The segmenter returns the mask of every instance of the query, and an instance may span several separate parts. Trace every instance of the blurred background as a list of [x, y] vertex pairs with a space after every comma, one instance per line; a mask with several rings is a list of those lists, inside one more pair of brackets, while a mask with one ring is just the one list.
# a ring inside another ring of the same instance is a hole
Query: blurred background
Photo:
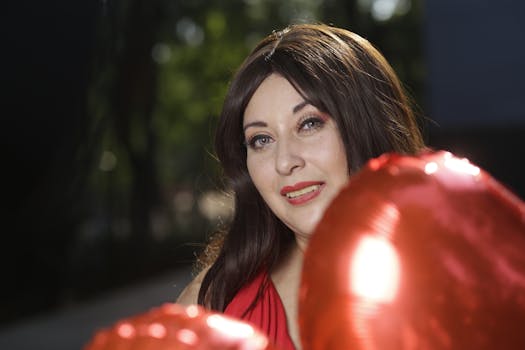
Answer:
[[2, 12], [2, 144], [4, 149], [2, 192], [5, 207], [1, 227], [0, 349], [80, 349], [96, 330], [117, 320], [174, 299], [191, 278], [192, 264], [216, 228], [228, 222], [232, 203], [222, 193], [220, 174], [211, 146], [213, 131], [229, 79], [255, 43], [264, 36], [291, 23], [319, 21], [355, 31], [375, 44], [389, 60], [426, 118], [425, 137], [429, 145], [471, 159], [524, 199], [523, 163], [525, 159], [525, 85], [525, 3], [513, 1], [444, 0], [82, 0], [19, 1], [6, 3]]

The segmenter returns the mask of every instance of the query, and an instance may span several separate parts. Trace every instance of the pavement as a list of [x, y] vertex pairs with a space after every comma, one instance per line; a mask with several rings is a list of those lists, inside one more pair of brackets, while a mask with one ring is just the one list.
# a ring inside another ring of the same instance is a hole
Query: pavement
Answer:
[[10, 324], [0, 329], [0, 350], [81, 350], [92, 337], [97, 330], [110, 326], [120, 319], [141, 313], [167, 302], [173, 302], [185, 286], [191, 279], [191, 268], [182, 269], [170, 272], [141, 284], [113, 291], [95, 300], [61, 309], [49, 314], [41, 315]]

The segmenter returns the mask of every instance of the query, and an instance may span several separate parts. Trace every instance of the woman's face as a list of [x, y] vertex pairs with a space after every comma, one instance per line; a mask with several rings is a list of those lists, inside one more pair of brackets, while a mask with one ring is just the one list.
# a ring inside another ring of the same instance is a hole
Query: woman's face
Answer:
[[273, 73], [261, 83], [249, 102], [244, 114], [243, 126], [247, 149], [247, 167], [252, 180], [262, 197], [278, 218], [294, 231], [300, 244], [305, 243], [319, 221], [330, 202], [347, 182], [349, 177], [344, 146], [335, 122], [329, 115], [321, 112], [302, 97], [286, 79]]

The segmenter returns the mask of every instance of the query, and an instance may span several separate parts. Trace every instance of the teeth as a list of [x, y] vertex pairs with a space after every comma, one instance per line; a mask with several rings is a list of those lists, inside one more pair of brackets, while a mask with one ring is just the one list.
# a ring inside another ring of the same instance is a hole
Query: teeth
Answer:
[[287, 198], [294, 198], [305, 194], [316, 190], [321, 186], [319, 185], [312, 185], [299, 190], [286, 193]]

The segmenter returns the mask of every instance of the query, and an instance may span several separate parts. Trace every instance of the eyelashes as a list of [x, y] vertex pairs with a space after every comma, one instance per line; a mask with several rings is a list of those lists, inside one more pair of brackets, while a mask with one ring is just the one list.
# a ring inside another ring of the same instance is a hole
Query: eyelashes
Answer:
[[258, 150], [261, 149], [272, 142], [273, 140], [271, 137], [265, 134], [257, 134], [252, 137], [249, 140], [245, 141], [245, 145], [254, 150]]
[[[307, 136], [316, 132], [324, 127], [328, 118], [324, 116], [314, 115], [309, 114], [298, 120], [297, 124], [295, 128], [295, 132], [300, 136]], [[269, 145], [275, 141], [271, 135], [264, 131], [255, 134], [244, 141], [244, 145], [249, 148], [253, 150], [258, 151], [264, 149]]]
[[316, 115], [314, 116], [307, 116], [299, 121], [298, 126], [298, 130], [302, 130], [303, 132], [316, 130], [322, 128], [326, 122], [326, 117], [321, 117]]

